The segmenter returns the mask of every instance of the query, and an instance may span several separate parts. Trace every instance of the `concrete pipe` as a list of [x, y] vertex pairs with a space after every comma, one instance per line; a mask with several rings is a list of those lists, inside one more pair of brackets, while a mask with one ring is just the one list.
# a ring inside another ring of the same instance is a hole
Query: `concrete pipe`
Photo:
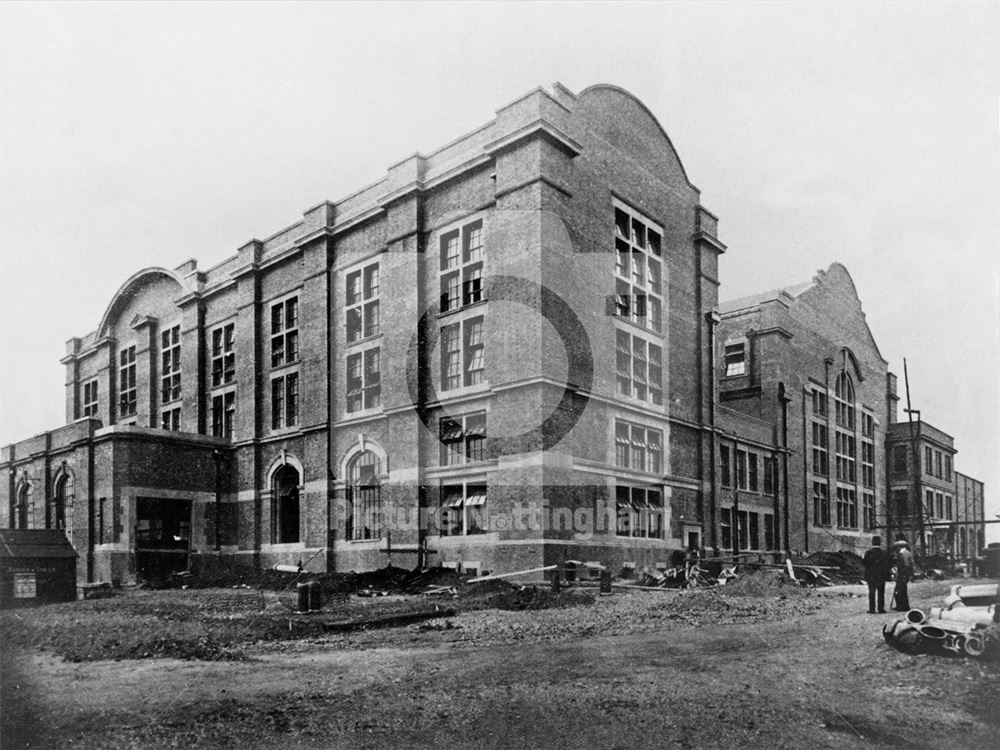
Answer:
[[995, 621], [997, 613], [995, 605], [988, 606], [960, 606], [949, 608], [935, 607], [930, 610], [929, 621], [944, 621], [960, 623], [968, 625], [989, 625]]
[[963, 644], [963, 649], [967, 655], [974, 657], [979, 657], [984, 653], [986, 648], [985, 640], [979, 633], [969, 633], [965, 638]]
[[883, 626], [883, 636], [886, 642], [891, 646], [905, 653], [913, 653], [919, 648], [920, 634], [917, 628], [904, 619], [900, 619], [889, 625]]
[[1000, 584], [974, 584], [972, 585], [958, 585], [952, 586], [950, 595], [945, 599], [945, 605], [950, 608], [960, 602], [966, 606], [985, 606], [997, 602], [1000, 598]]
[[273, 566], [273, 570], [281, 572], [298, 573], [302, 572], [300, 567], [296, 565], [282, 564], [276, 564]]
[[925, 622], [927, 618], [923, 611], [918, 609], [910, 609], [904, 618], [910, 623], [914, 625], [919, 625]]
[[942, 641], [948, 637], [949, 633], [941, 628], [931, 625], [923, 625], [918, 628], [921, 637], [929, 639], [933, 641]]

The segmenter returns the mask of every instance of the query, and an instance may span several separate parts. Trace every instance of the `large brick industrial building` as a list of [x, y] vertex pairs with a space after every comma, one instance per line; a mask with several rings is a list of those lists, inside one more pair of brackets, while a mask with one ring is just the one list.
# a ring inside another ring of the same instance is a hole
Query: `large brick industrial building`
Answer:
[[[6, 526], [65, 529], [79, 555], [81, 580], [129, 580], [216, 559], [256, 566], [298, 562], [316, 572], [437, 563], [481, 571], [526, 569], [569, 559], [655, 566], [685, 547], [771, 551], [863, 545], [885, 513], [884, 436], [891, 420], [892, 379], [865, 324], [850, 276], [837, 264], [802, 288], [719, 307], [716, 218], [704, 208], [663, 128], [640, 101], [614, 86], [594, 86], [576, 95], [559, 85], [533, 91], [498, 110], [493, 121], [428, 155], [415, 154], [391, 166], [384, 178], [337, 202], [325, 202], [306, 211], [302, 220], [264, 240], [252, 240], [216, 267], [145, 268], [125, 282], [92, 332], [68, 341], [65, 426], [2, 449], [0, 468]], [[827, 465], [818, 466], [817, 425], [822, 425]]]

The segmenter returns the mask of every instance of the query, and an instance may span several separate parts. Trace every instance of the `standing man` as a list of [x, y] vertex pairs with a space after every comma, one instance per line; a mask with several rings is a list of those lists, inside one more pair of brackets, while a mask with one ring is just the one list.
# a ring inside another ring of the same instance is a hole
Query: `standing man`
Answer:
[[872, 546], [864, 555], [863, 562], [868, 589], [869, 613], [885, 614], [885, 585], [891, 565], [888, 554], [881, 547], [881, 537], [876, 535], [872, 539]]
[[903, 539], [895, 542], [897, 569], [895, 591], [895, 610], [905, 612], [910, 609], [907, 586], [914, 573], [914, 558], [907, 541]]

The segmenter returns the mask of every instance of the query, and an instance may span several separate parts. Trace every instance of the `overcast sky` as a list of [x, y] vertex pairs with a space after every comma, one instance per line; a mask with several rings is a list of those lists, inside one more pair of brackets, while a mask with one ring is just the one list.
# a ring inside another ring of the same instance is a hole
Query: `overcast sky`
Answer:
[[907, 358], [913, 403], [927, 421], [956, 436], [957, 469], [987, 481], [988, 512], [1000, 512], [1000, 164], [998, 104], [1000, 73], [999, 3], [743, 3], [444, 4], [0, 4], [0, 226], [2, 230], [0, 444], [16, 441], [64, 423], [64, 341], [93, 330], [118, 286], [141, 267], [177, 265], [193, 256], [204, 269], [233, 254], [247, 239], [274, 234], [321, 200], [336, 200], [382, 176], [388, 165], [418, 150], [426, 153], [492, 118], [496, 109], [535, 86], [561, 81], [575, 92], [598, 82], [623, 86], [646, 103], [666, 129], [705, 205], [720, 217], [720, 237], [729, 247], [721, 265], [723, 300], [806, 280], [835, 260], [846, 264], [856, 283], [872, 332], [902, 387], [903, 356]]

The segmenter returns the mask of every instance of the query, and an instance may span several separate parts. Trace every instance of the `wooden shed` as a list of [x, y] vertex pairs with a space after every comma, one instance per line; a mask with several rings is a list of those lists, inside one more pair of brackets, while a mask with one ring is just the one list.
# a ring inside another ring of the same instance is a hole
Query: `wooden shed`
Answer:
[[76, 568], [77, 554], [62, 530], [0, 529], [0, 608], [9, 608], [64, 601], [76, 600]]

